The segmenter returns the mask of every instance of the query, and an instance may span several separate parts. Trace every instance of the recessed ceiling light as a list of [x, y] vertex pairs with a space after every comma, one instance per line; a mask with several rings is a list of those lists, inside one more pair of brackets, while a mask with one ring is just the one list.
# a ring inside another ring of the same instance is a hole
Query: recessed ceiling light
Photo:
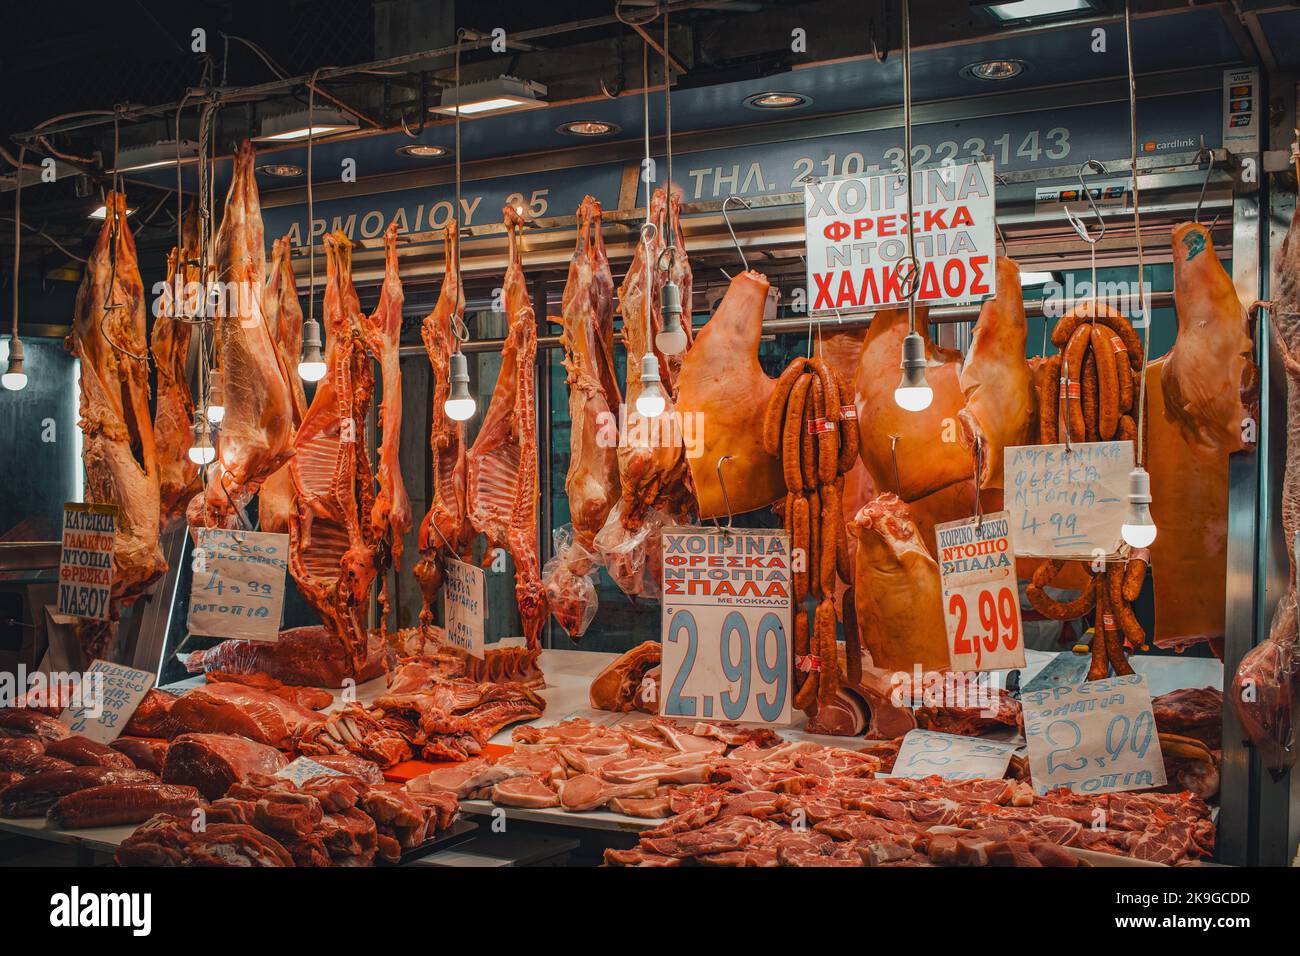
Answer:
[[430, 111], [454, 116], [458, 113], [463, 117], [478, 117], [492, 115], [524, 109], [538, 108], [548, 105], [545, 100], [547, 89], [546, 85], [508, 76], [501, 76], [495, 79], [463, 85], [459, 89], [452, 87], [443, 89], [439, 106], [429, 107]]
[[600, 121], [572, 121], [561, 125], [556, 129], [559, 133], [578, 136], [602, 136], [619, 132], [619, 127], [612, 123]]
[[271, 176], [289, 178], [301, 176], [303, 173], [303, 168], [299, 166], [291, 164], [265, 164], [256, 167], [257, 171]]
[[987, 81], [1004, 81], [1020, 75], [1027, 69], [1027, 65], [1024, 61], [1013, 59], [998, 59], [973, 63], [963, 68], [960, 72], [965, 76]]
[[743, 102], [746, 107], [765, 110], [796, 109], [812, 103], [812, 98], [803, 94], [788, 92], [770, 91], [752, 95], [746, 98]]
[[444, 147], [428, 144], [409, 144], [397, 148], [396, 152], [400, 155], [406, 155], [421, 158], [435, 158], [447, 155], [450, 151]]
[[[105, 204], [101, 204], [88, 213], [87, 218], [94, 220], [105, 220], [107, 215], [107, 210]], [[136, 212], [136, 208], [127, 208], [126, 215], [131, 216]]]

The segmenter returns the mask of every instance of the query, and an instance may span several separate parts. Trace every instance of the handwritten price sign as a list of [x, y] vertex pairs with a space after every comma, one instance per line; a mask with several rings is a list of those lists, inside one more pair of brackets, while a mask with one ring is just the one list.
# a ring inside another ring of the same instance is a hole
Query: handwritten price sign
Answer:
[[1036, 791], [1041, 794], [1060, 786], [1079, 793], [1092, 794], [1160, 787], [1167, 781], [1146, 678], [1137, 674], [1072, 685], [1060, 685], [1042, 690], [1021, 693], [1031, 772]]
[[789, 535], [784, 532], [731, 531], [727, 533], [678, 528], [663, 531], [662, 668], [660, 710], [664, 716], [782, 724], [791, 722], [791, 580]]
[[1112, 556], [1119, 551], [1121, 527], [1126, 516], [1129, 475], [1133, 467], [1133, 444], [1130, 440], [1062, 445], [1018, 446], [1005, 449], [1005, 499], [1011, 515], [1016, 555], [1092, 561], [1099, 553]]
[[1004, 511], [984, 516], [981, 521], [974, 518], [936, 525], [936, 534], [951, 666], [955, 671], [991, 671], [1025, 666], [1023, 634], [1013, 550], [1010, 540], [1010, 514]]
[[485, 575], [482, 569], [474, 565], [450, 559], [447, 564], [447, 576], [444, 590], [446, 614], [446, 640], [473, 656], [481, 660], [485, 658], [485, 605], [484, 601]]
[[1005, 774], [1011, 758], [1019, 747], [1015, 744], [915, 729], [906, 733], [890, 776], [918, 779], [933, 775], [955, 780], [968, 779], [1001, 779]]
[[81, 706], [65, 708], [58, 718], [75, 733], [105, 744], [110, 743], [118, 737], [156, 679], [152, 673], [96, 659], [85, 673], [81, 682], [83, 698]]
[[203, 528], [198, 530], [198, 542], [192, 560], [192, 577], [188, 626], [191, 633], [206, 636], [270, 642], [278, 641], [282, 613], [289, 542], [288, 535]]

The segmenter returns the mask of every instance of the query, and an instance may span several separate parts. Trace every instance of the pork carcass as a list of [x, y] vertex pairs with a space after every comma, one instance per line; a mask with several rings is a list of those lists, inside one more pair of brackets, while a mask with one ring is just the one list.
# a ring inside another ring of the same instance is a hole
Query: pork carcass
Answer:
[[849, 527], [858, 540], [854, 585], [856, 617], [862, 644], [870, 651], [875, 667], [910, 672], [917, 663], [926, 671], [947, 668], [949, 661], [947, 638], [942, 606], [942, 590], [938, 565], [929, 553], [906, 506], [896, 494], [884, 493], [862, 508]]
[[[763, 422], [775, 383], [763, 370], [757, 357], [769, 287], [768, 279], [758, 272], [748, 271], [734, 276], [724, 297], [682, 362], [677, 407], [683, 419], [691, 415], [698, 424], [693, 431], [702, 448], [687, 457], [701, 519], [754, 511], [784, 497], [786, 491], [780, 459], [767, 453], [763, 445]], [[719, 478], [719, 462], [725, 457], [731, 458], [722, 467]]]
[[966, 402], [959, 381], [961, 353], [934, 345], [928, 338], [928, 309], [916, 309], [916, 330], [925, 340], [926, 378], [934, 394], [930, 406], [918, 412], [903, 410], [893, 398], [899, 381], [903, 340], [909, 329], [907, 309], [883, 310], [874, 316], [862, 346], [856, 378], [856, 396], [861, 457], [877, 490], [892, 490], [907, 503], [974, 476], [971, 450], [958, 441], [953, 425]]
[[475, 532], [469, 520], [466, 499], [466, 457], [465, 424], [447, 417], [444, 407], [450, 393], [449, 368], [451, 355], [456, 349], [455, 326], [461, 324], [465, 305], [460, 277], [457, 269], [458, 223], [451, 219], [444, 230], [444, 273], [442, 286], [434, 309], [423, 321], [421, 334], [433, 371], [433, 394], [430, 442], [432, 454], [432, 501], [419, 529], [418, 541], [421, 557], [413, 569], [424, 599], [420, 619], [425, 627], [433, 623], [432, 609], [445, 576], [444, 562], [448, 557], [468, 561]]
[[469, 516], [474, 527], [488, 538], [488, 561], [495, 549], [503, 547], [510, 553], [515, 566], [517, 602], [524, 633], [530, 647], [539, 646], [539, 637], [548, 613], [545, 589], [540, 578], [537, 535], [538, 471], [535, 390], [536, 327], [534, 309], [527, 293], [520, 252], [520, 235], [524, 222], [512, 206], [503, 210], [509, 238], [509, 258], [503, 289], [509, 328], [502, 352], [501, 370], [477, 439], [467, 454]]
[[364, 447], [365, 422], [374, 386], [372, 361], [365, 347], [359, 303], [351, 278], [351, 243], [340, 233], [326, 236], [327, 276], [323, 302], [323, 317], [328, 339], [325, 355], [326, 370], [295, 439], [295, 454], [291, 462], [296, 500], [289, 527], [290, 539], [289, 570], [301, 592], [351, 659], [355, 669], [361, 670], [367, 657], [367, 639], [364, 619], [370, 588], [377, 574], [376, 546], [363, 519], [373, 501], [373, 481]]
[[617, 416], [621, 399], [615, 377], [612, 350], [612, 326], [614, 306], [614, 285], [602, 235], [600, 202], [587, 195], [578, 210], [578, 238], [562, 300], [564, 362], [569, 392], [570, 434], [570, 462], [565, 484], [576, 541], [588, 549], [620, 495]]
[[227, 196], [223, 220], [215, 240], [216, 278], [225, 290], [218, 311], [218, 340], [225, 412], [218, 444], [217, 468], [209, 477], [206, 499], [206, 519], [210, 522], [222, 520], [247, 502], [267, 478], [293, 456], [293, 399], [290, 386], [291, 374], [269, 330], [264, 313], [266, 260], [259, 198], [254, 173], [254, 152], [250, 142], [244, 141], [235, 155], [233, 180]]
[[[676, 518], [683, 518], [693, 509], [694, 501], [679, 419], [676, 412], [677, 376], [682, 360], [680, 356], [667, 357], [658, 352], [653, 340], [662, 326], [661, 291], [670, 276], [679, 287], [684, 308], [682, 327], [690, 343], [691, 325], [689, 320], [692, 280], [680, 229], [680, 200], [660, 189], [652, 197], [649, 219], [657, 227], [652, 242], [638, 241], [635, 256], [618, 294], [627, 358], [627, 377], [624, 437], [619, 443], [618, 458], [621, 492], [619, 520], [626, 531], [637, 531], [651, 510], [658, 510]], [[636, 410], [636, 401], [643, 391], [640, 375], [642, 358], [652, 349], [658, 358], [666, 409], [655, 419], [647, 419]], [[668, 248], [663, 236], [670, 224], [674, 239], [669, 269], [660, 268]]]
[[[111, 192], [106, 199], [107, 217], [87, 262], [76, 302], [72, 329], [64, 346], [81, 361], [79, 423], [83, 433], [86, 502], [118, 506], [113, 553], [112, 614], [138, 598], [167, 568], [160, 546], [161, 476], [149, 406], [144, 292], [133, 238], [127, 223], [125, 195]], [[96, 624], [86, 627], [80, 636], [87, 660], [97, 657], [112, 636], [112, 628]]]
[[[661, 663], [661, 646], [658, 640], [644, 642], [615, 659], [594, 678], [589, 689], [589, 701], [592, 709], [620, 712], [629, 712], [634, 709], [658, 713], [658, 674]], [[646, 677], [654, 682], [653, 693], [647, 694]]]
[[966, 404], [958, 413], [963, 441], [976, 455], [981, 466], [978, 480], [981, 488], [1003, 488], [1003, 448], [1026, 444], [1033, 423], [1034, 405], [1031, 373], [1025, 355], [1027, 328], [1018, 265], [1008, 257], [997, 257], [997, 295], [984, 302], [972, 334], [971, 344], [960, 370], [959, 385]]
[[1189, 222], [1176, 226], [1172, 235], [1175, 303], [1179, 331], [1161, 372], [1165, 415], [1179, 427], [1188, 442], [1226, 454], [1247, 448], [1248, 423], [1258, 419], [1257, 377], [1247, 316], [1232, 282], [1216, 254], [1208, 228], [1199, 223]]
[[[264, 312], [267, 324], [289, 379], [293, 410], [293, 423], [295, 430], [300, 426], [307, 408], [303, 382], [298, 372], [303, 320], [297, 293], [288, 236], [274, 241], [270, 269], [264, 296]], [[293, 502], [294, 491], [291, 467], [286, 463], [268, 477], [261, 487], [258, 497], [258, 517], [261, 530], [268, 532], [287, 533]]]

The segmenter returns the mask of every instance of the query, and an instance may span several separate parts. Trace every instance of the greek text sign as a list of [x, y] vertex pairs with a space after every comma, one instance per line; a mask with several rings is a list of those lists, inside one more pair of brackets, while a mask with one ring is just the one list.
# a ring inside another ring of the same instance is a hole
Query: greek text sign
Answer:
[[202, 528], [198, 533], [198, 544], [194, 552], [188, 626], [191, 633], [207, 636], [273, 642], [278, 640], [283, 604], [289, 540], [287, 535]]
[[956, 671], [987, 671], [1026, 666], [1014, 553], [1010, 540], [1010, 513], [1002, 511], [985, 516], [941, 524], [935, 527], [951, 666]]
[[118, 508], [114, 505], [70, 503], [65, 504], [64, 509], [58, 595], [58, 613], [84, 618], [106, 620], [110, 619], [110, 602], [113, 574], [113, 555]]
[[447, 564], [447, 573], [444, 593], [446, 605], [446, 640], [478, 659], [485, 659], [485, 604], [484, 599], [485, 575], [482, 569], [474, 565], [450, 559]]
[[83, 689], [89, 687], [98, 700], [83, 700], [81, 706], [66, 708], [58, 718], [74, 732], [101, 743], [109, 743], [118, 737], [153, 684], [155, 679], [152, 673], [96, 659], [91, 665], [81, 683]]
[[1097, 442], [1011, 447], [1005, 450], [1005, 501], [1010, 514], [1015, 553], [1020, 556], [1091, 560], [1101, 555], [1114, 555], [1119, 549], [1121, 528], [1127, 512], [1129, 474], [1133, 468], [1133, 443], [1129, 441]]

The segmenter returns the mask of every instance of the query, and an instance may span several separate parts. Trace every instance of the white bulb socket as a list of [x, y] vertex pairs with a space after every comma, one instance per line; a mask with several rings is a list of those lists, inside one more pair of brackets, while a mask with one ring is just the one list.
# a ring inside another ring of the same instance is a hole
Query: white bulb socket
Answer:
[[915, 412], [921, 411], [930, 406], [933, 399], [933, 392], [926, 379], [925, 372], [926, 365], [925, 342], [920, 334], [914, 331], [908, 333], [903, 342], [901, 369], [902, 377], [894, 395], [896, 403], [905, 410]]
[[456, 351], [450, 356], [449, 367], [449, 376], [450, 388], [449, 395], [444, 404], [445, 414], [453, 421], [465, 421], [472, 417], [476, 410], [476, 402], [468, 390], [469, 380], [467, 359], [462, 352]]
[[304, 322], [303, 331], [303, 344], [301, 358], [298, 368], [299, 375], [304, 381], [313, 382], [321, 381], [327, 371], [322, 352], [321, 327], [315, 319], [309, 319]]
[[208, 422], [205, 409], [200, 409], [194, 426], [194, 441], [187, 453], [190, 460], [197, 465], [204, 466], [211, 464], [217, 455], [211, 440]]
[[1152, 500], [1150, 492], [1150, 475], [1140, 466], [1130, 472], [1129, 514], [1121, 529], [1121, 536], [1125, 543], [1134, 548], [1145, 548], [1153, 543], [1157, 534], [1157, 527], [1151, 515], [1149, 506]]
[[663, 317], [663, 326], [655, 339], [656, 348], [665, 355], [675, 355], [683, 353], [687, 346], [687, 339], [682, 327], [682, 318], [683, 310], [680, 287], [669, 278], [661, 289], [661, 309]]
[[638, 413], [647, 418], [655, 418], [662, 414], [666, 407], [666, 400], [661, 387], [658, 361], [653, 352], [648, 352], [643, 356], [641, 376], [642, 390], [635, 403]]

